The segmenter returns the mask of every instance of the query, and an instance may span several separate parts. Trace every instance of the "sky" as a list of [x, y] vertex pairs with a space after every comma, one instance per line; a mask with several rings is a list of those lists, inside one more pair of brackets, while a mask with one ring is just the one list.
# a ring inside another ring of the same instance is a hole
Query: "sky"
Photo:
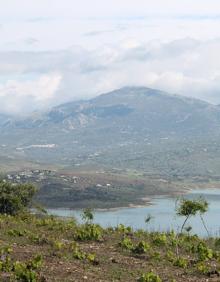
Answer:
[[198, 98], [214, 104], [220, 104], [220, 0], [165, 0], [156, 0], [152, 1], [144, 0], [77, 0], [0, 0], [0, 113], [21, 115], [48, 108], [65, 102], [82, 99], [88, 99], [98, 95], [125, 86], [143, 86], [160, 89], [172, 93]]

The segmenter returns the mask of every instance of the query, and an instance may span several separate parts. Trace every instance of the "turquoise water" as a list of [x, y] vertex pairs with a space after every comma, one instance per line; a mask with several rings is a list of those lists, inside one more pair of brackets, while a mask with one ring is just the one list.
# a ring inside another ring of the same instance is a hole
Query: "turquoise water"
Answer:
[[[125, 225], [129, 225], [135, 229], [146, 229], [156, 231], [167, 231], [173, 229], [177, 231], [179, 230], [183, 222], [184, 218], [177, 217], [175, 214], [175, 210], [176, 198], [168, 198], [160, 197], [152, 200], [152, 205], [144, 207], [126, 208], [121, 208], [114, 210], [109, 210], [103, 211], [97, 209], [94, 213], [94, 222], [99, 224], [104, 227], [112, 226], [113, 227], [121, 223]], [[184, 196], [191, 199], [201, 196], [205, 198], [209, 203], [209, 210], [204, 216], [208, 228], [211, 235], [216, 236], [220, 236], [220, 189], [206, 189], [201, 190], [195, 190]], [[66, 217], [74, 216], [77, 220], [81, 221], [80, 215], [82, 211], [78, 210], [58, 209], [48, 209], [48, 213], [51, 214]], [[199, 217], [190, 219], [188, 225], [193, 226], [192, 232], [205, 237], [207, 234], [203, 226]], [[145, 224], [145, 219], [148, 214], [154, 217], [148, 225]]]

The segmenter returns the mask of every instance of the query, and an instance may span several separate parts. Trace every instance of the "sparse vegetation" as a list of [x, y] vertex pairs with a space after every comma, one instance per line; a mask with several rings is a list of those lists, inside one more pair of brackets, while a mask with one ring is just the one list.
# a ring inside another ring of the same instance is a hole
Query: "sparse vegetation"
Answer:
[[[93, 214], [91, 210], [85, 210], [82, 215], [85, 223], [79, 224], [74, 219], [64, 220], [43, 213], [33, 215], [22, 209], [22, 213], [0, 213], [0, 245], [0, 281], [9, 281], [38, 282], [49, 281], [109, 281], [132, 281], [147, 282], [176, 281], [180, 282], [191, 281], [218, 281], [220, 266], [220, 247], [219, 238], [211, 238], [203, 239], [189, 233], [161, 232], [151, 232], [144, 230], [134, 230], [130, 227], [121, 224], [114, 228], [105, 228], [93, 223]], [[205, 211], [207, 206], [196, 205], [196, 209], [187, 209], [183, 201], [178, 211], [186, 217], [190, 213], [194, 214], [199, 211]]]
[[[219, 239], [215, 238], [202, 239], [197, 236], [181, 233], [177, 238], [174, 232], [165, 233], [153, 232], [142, 230], [135, 231], [128, 227], [121, 225], [116, 228], [110, 228], [104, 229], [92, 223], [79, 224], [73, 220], [64, 220], [46, 215], [34, 215], [22, 213], [14, 216], [4, 214], [0, 215], [1, 256], [0, 263], [0, 276], [3, 282], [4, 277], [8, 277], [14, 281], [74, 281], [82, 281], [86, 275], [88, 281], [98, 281], [104, 279], [104, 281], [184, 281], [206, 281], [211, 276], [218, 277], [220, 268]], [[176, 246], [178, 242], [178, 258], [176, 254]]]

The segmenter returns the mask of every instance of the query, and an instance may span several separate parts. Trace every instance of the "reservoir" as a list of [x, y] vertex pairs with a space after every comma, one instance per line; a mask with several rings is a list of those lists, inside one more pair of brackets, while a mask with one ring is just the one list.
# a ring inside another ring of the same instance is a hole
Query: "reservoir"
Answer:
[[[177, 198], [163, 197], [156, 197], [152, 199], [152, 204], [140, 207], [124, 208], [105, 210], [94, 210], [94, 223], [97, 223], [104, 227], [114, 227], [119, 224], [123, 224], [127, 226], [130, 226], [135, 229], [145, 229], [151, 231], [167, 231], [172, 230], [179, 231], [185, 217], [180, 217], [175, 214], [175, 211]], [[204, 215], [204, 219], [208, 228], [209, 232], [212, 236], [220, 236], [220, 189], [210, 189], [194, 190], [190, 191], [188, 194], [184, 195], [184, 198], [195, 199], [201, 196], [209, 202], [209, 211]], [[81, 215], [82, 211], [78, 210], [60, 209], [47, 209], [48, 213], [54, 215], [65, 217], [75, 217], [81, 223]], [[203, 226], [200, 217], [197, 216], [190, 219], [187, 226], [191, 226], [192, 228], [191, 234], [197, 234], [201, 236], [207, 236], [207, 232]], [[154, 218], [147, 225], [144, 219], [150, 214]]]

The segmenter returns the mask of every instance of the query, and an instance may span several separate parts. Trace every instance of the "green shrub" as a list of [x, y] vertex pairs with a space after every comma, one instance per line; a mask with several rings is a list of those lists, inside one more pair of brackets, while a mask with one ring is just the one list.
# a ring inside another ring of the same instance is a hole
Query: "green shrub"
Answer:
[[27, 262], [23, 262], [17, 261], [13, 263], [10, 256], [12, 249], [9, 247], [5, 247], [1, 249], [1, 250], [0, 271], [5, 272], [9, 272], [12, 274], [14, 279], [9, 281], [35, 282], [36, 282], [38, 276], [36, 270], [37, 270], [41, 267], [43, 262], [41, 254], [36, 256], [31, 260]]
[[14, 215], [20, 212], [25, 210], [28, 206], [29, 207], [36, 190], [34, 186], [30, 184], [14, 184], [6, 182], [0, 182], [0, 213]]
[[10, 236], [17, 237], [21, 237], [25, 236], [26, 232], [27, 231], [23, 231], [15, 229], [11, 229], [9, 230], [8, 230], [7, 234]]
[[213, 251], [209, 248], [208, 248], [204, 242], [200, 242], [197, 247], [197, 251], [198, 259], [199, 261], [203, 261], [211, 259], [213, 256]]
[[86, 257], [88, 261], [89, 262], [94, 265], [98, 265], [99, 263], [99, 261], [97, 259], [95, 254], [89, 253], [89, 255], [88, 253]]
[[119, 246], [123, 248], [124, 249], [130, 250], [133, 249], [133, 244], [130, 238], [124, 237], [126, 238], [123, 238], [119, 244]]
[[94, 265], [98, 265], [99, 263], [97, 259], [96, 260], [96, 255], [92, 253], [87, 253], [82, 251], [76, 244], [72, 244], [71, 246], [72, 254], [73, 258], [80, 260], [86, 260], [92, 264]]
[[22, 262], [15, 262], [14, 265], [14, 271], [16, 279], [16, 280], [24, 282], [36, 282], [37, 280], [37, 275], [35, 271], [31, 269], [28, 269], [26, 264]]
[[217, 238], [215, 241], [215, 247], [219, 248], [220, 246], [220, 238]]
[[73, 258], [80, 260], [84, 260], [86, 258], [86, 254], [77, 247], [73, 250]]
[[1, 259], [0, 260], [0, 271], [9, 272], [10, 272], [12, 268], [12, 264], [11, 260], [10, 255], [12, 252], [12, 248], [8, 246], [4, 246], [6, 247], [2, 247], [0, 250]]
[[167, 251], [166, 255], [166, 259], [171, 262], [174, 262], [176, 257], [174, 253], [173, 252], [169, 250], [170, 251]]
[[93, 224], [84, 224], [86, 225], [82, 225], [77, 231], [75, 236], [77, 240], [83, 241], [92, 240], [98, 241], [102, 239], [102, 229], [99, 225]]
[[133, 253], [140, 254], [146, 253], [150, 248], [149, 244], [143, 241], [140, 241], [132, 250]]
[[127, 234], [132, 232], [132, 228], [130, 226], [126, 226], [122, 224], [119, 224], [115, 229], [115, 231], [117, 231], [121, 233]]
[[156, 261], [161, 261], [161, 257], [160, 252], [155, 251], [151, 253], [151, 258], [155, 260]]
[[38, 277], [36, 270], [37, 270], [42, 266], [43, 262], [42, 256], [40, 255], [38, 255], [33, 258], [33, 259], [26, 263], [17, 261], [13, 264], [13, 271], [15, 276], [18, 281], [27, 282], [36, 282], [38, 281], [37, 277]]
[[203, 262], [198, 262], [196, 266], [196, 268], [199, 272], [203, 274], [207, 274], [209, 270], [208, 266]]
[[166, 245], [167, 241], [167, 238], [166, 234], [162, 233], [160, 234], [156, 234], [154, 238], [153, 239], [153, 243], [157, 246], [162, 246]]
[[175, 266], [177, 266], [181, 268], [187, 268], [188, 264], [188, 261], [184, 258], [183, 258], [180, 257], [176, 259], [173, 264]]
[[138, 280], [138, 282], [162, 282], [162, 281], [159, 276], [152, 272], [150, 272], [143, 274]]

